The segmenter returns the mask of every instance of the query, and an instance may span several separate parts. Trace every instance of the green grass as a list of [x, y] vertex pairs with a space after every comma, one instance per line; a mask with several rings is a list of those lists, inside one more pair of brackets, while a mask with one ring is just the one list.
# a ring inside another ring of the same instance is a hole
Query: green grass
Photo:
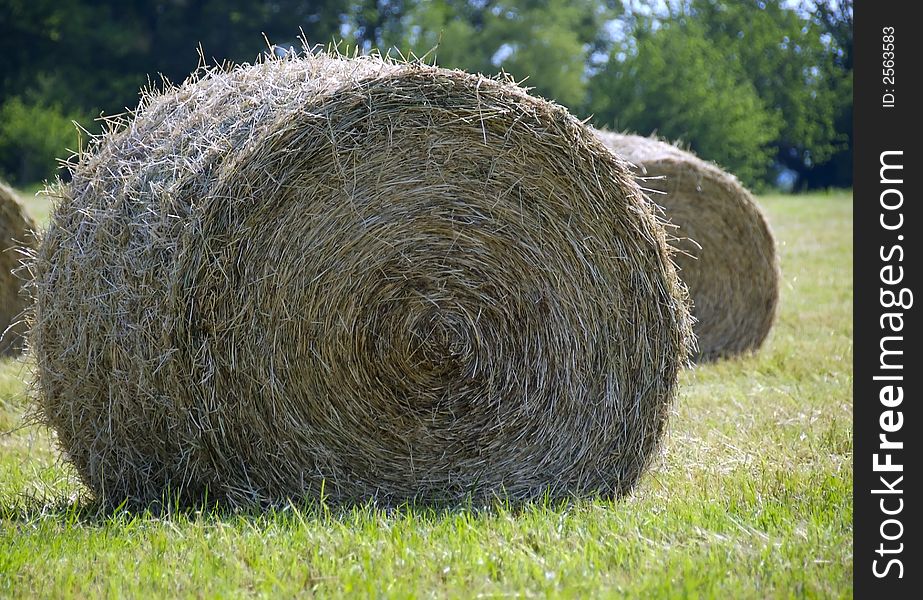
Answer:
[[519, 510], [503, 506], [440, 512], [418, 508], [389, 512], [370, 507], [345, 510], [316, 506], [258, 515], [96, 513], [78, 499], [81, 489], [55, 454], [45, 430], [20, 426], [27, 402], [22, 382], [29, 368], [25, 362], [0, 363], [0, 433], [0, 455], [0, 596], [223, 596], [360, 595], [409, 597], [430, 596], [571, 596], [606, 595], [739, 598], [792, 597], [840, 597], [852, 595], [852, 318], [852, 202], [848, 192], [797, 197], [762, 197], [780, 244], [784, 281], [781, 317], [764, 349], [753, 356], [686, 371], [663, 455], [632, 496], [619, 502], [585, 500], [568, 505], [537, 504]]

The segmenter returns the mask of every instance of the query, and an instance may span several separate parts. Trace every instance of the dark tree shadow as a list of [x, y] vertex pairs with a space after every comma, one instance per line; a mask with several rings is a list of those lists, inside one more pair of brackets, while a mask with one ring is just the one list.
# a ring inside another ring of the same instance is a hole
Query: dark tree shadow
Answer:
[[318, 499], [283, 502], [271, 504], [230, 505], [226, 503], [204, 501], [197, 504], [168, 500], [142, 504], [133, 503], [127, 500], [118, 504], [101, 501], [84, 492], [76, 495], [49, 496], [21, 494], [10, 499], [0, 507], [0, 520], [12, 523], [29, 523], [39, 520], [50, 520], [63, 524], [78, 524], [84, 526], [104, 526], [118, 520], [178, 520], [196, 522], [245, 521], [275, 523], [289, 519], [302, 523], [346, 522], [363, 513], [389, 519], [401, 519], [409, 517], [427, 520], [437, 520], [465, 514], [486, 517], [501, 515], [517, 516], [536, 510], [566, 511], [598, 501], [611, 502], [613, 498], [604, 496], [582, 497], [545, 495], [541, 497], [527, 500], [519, 500], [498, 496], [479, 498], [470, 495], [456, 502], [438, 502], [419, 500], [393, 504], [374, 498], [348, 502], [329, 502]]

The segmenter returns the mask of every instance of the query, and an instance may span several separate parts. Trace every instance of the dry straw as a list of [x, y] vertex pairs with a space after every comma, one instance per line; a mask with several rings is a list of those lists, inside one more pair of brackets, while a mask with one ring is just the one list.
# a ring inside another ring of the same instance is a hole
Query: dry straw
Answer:
[[698, 348], [697, 361], [705, 361], [739, 354], [760, 348], [776, 319], [780, 276], [773, 235], [766, 218], [749, 192], [730, 174], [673, 145], [650, 138], [599, 131], [598, 135], [612, 151], [637, 166], [644, 188], [654, 191], [651, 198], [663, 208], [667, 219], [678, 227], [674, 244], [678, 251], [675, 260], [692, 299]]
[[325, 496], [332, 501], [445, 501], [502, 494], [512, 499], [594, 493], [617, 495], [632, 488], [658, 444], [691, 335], [684, 289], [675, 274], [663, 230], [625, 165], [561, 107], [530, 96], [511, 83], [416, 64], [310, 55], [204, 72], [177, 88], [146, 96], [132, 119], [96, 140], [74, 168], [34, 261], [36, 305], [32, 335], [40, 410], [88, 487], [106, 501], [152, 502], [167, 494], [181, 502], [214, 499], [236, 505]]
[[26, 325], [22, 318], [28, 303], [27, 295], [23, 293], [20, 266], [24, 251], [34, 243], [33, 232], [36, 227], [34, 222], [20, 202], [11, 188], [0, 182], [0, 356], [16, 355], [21, 352]]

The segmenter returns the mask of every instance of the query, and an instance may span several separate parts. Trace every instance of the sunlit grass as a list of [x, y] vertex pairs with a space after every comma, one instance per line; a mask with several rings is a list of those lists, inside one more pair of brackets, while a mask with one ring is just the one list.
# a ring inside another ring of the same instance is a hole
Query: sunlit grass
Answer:
[[21, 424], [27, 409], [28, 362], [5, 360], [0, 366], [0, 433], [0, 467], [0, 596], [291, 596], [296, 594], [425, 596], [434, 593], [463, 597], [518, 595], [586, 596], [591, 594], [697, 597], [851, 596], [852, 560], [852, 395], [852, 205], [849, 193], [762, 197], [780, 244], [784, 282], [781, 316], [766, 346], [756, 355], [685, 371], [664, 454], [631, 497], [618, 502], [587, 500], [565, 505], [468, 507], [442, 512], [417, 508], [389, 512], [371, 506], [340, 510], [318, 505], [260, 514], [100, 514], [81, 497], [80, 486], [55, 454], [47, 431]]

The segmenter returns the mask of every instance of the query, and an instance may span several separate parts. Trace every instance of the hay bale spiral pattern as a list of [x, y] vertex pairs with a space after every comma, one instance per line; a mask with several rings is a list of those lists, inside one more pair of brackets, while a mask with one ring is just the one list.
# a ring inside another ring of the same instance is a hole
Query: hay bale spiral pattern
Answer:
[[637, 167], [644, 188], [655, 191], [650, 198], [663, 207], [667, 220], [678, 227], [673, 244], [678, 251], [674, 259], [692, 300], [698, 351], [695, 361], [707, 361], [760, 349], [775, 321], [779, 303], [780, 272], [773, 233], [765, 216], [752, 196], [733, 175], [671, 144], [651, 138], [600, 131], [598, 135], [611, 150]]
[[623, 164], [566, 111], [505, 82], [421, 65], [310, 55], [208, 72], [144, 101], [130, 121], [100, 138], [80, 160], [62, 194], [34, 264], [37, 302], [32, 333], [41, 413], [89, 488], [108, 501], [152, 502], [168, 493], [181, 500], [220, 499], [234, 504], [271, 503], [325, 494], [330, 500], [447, 500], [500, 493], [519, 500], [540, 494], [621, 493], [632, 487], [658, 444], [690, 335], [684, 290], [675, 274], [662, 228]]

